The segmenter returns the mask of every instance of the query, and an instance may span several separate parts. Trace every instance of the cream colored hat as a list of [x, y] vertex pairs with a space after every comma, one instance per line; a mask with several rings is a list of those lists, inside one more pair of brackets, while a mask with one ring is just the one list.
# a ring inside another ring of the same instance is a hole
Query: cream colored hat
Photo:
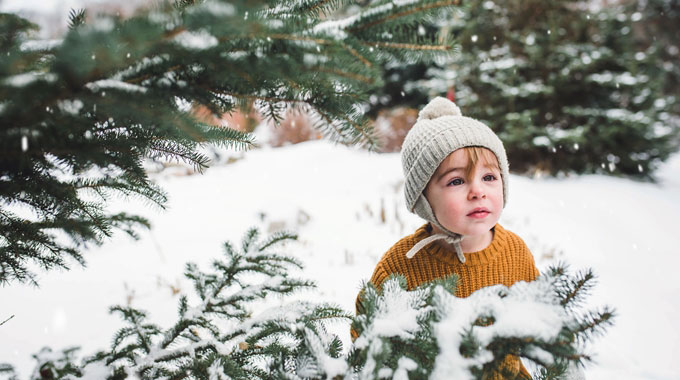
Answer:
[[488, 126], [477, 120], [463, 116], [456, 104], [442, 96], [432, 99], [420, 112], [417, 121], [408, 133], [402, 146], [401, 156], [405, 182], [404, 190], [407, 209], [434, 224], [447, 234], [436, 234], [421, 241], [406, 254], [411, 257], [424, 246], [437, 239], [445, 239], [454, 245], [461, 263], [466, 261], [460, 247], [461, 235], [446, 229], [438, 222], [423, 192], [430, 179], [442, 161], [451, 153], [459, 148], [476, 146], [486, 148], [492, 151], [498, 159], [503, 184], [504, 206], [507, 202], [508, 191], [509, 165], [504, 147], [500, 139]]

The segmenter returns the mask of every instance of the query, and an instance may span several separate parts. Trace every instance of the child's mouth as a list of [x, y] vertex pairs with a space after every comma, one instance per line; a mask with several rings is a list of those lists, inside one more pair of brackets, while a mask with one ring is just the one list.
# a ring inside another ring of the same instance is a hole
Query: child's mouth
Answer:
[[468, 217], [477, 218], [481, 218], [479, 219], [486, 217], [490, 212], [487, 210], [481, 209], [483, 210], [475, 210], [467, 215]]

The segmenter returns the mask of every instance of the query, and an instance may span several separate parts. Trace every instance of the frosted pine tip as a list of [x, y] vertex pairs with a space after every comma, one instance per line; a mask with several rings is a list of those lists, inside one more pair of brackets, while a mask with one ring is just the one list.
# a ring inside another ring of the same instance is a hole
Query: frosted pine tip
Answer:
[[418, 121], [423, 120], [430, 120], [438, 118], [444, 116], [463, 116], [458, 106], [453, 102], [446, 98], [442, 97], [437, 97], [432, 100], [419, 112]]

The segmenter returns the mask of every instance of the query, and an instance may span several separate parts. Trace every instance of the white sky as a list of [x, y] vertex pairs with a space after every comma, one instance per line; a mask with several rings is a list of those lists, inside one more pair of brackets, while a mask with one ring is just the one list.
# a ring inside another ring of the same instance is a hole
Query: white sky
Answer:
[[50, 13], [59, 12], [73, 8], [83, 7], [88, 4], [105, 2], [105, 0], [0, 0], [0, 10], [4, 12], [18, 12], [27, 11], [39, 13]]
[[134, 9], [136, 4], [150, 3], [156, 0], [129, 0], [119, 3], [108, 0], [0, 0], [0, 12], [12, 13], [16, 13], [39, 25], [41, 29], [37, 38], [57, 38], [66, 30], [68, 23], [68, 14], [71, 9], [76, 9], [87, 8], [97, 4], [99, 9], [108, 5], [128, 10]]

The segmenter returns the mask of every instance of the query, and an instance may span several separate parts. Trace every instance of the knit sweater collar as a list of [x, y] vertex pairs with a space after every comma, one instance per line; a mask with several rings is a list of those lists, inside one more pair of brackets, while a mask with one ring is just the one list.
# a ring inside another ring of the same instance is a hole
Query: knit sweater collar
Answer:
[[[461, 264], [455, 253], [446, 242], [440, 240], [432, 243], [423, 248], [421, 254], [425, 253], [445, 263], [452, 265], [454, 264], [459, 265], [473, 266], [478, 265], [485, 265], [496, 259], [503, 250], [507, 243], [507, 232], [500, 224], [496, 224], [493, 228], [494, 232], [492, 242], [484, 249], [476, 252], [464, 253], [466, 262]], [[426, 224], [417, 229], [414, 235], [415, 241], [417, 242], [432, 235], [432, 230], [430, 224]]]

